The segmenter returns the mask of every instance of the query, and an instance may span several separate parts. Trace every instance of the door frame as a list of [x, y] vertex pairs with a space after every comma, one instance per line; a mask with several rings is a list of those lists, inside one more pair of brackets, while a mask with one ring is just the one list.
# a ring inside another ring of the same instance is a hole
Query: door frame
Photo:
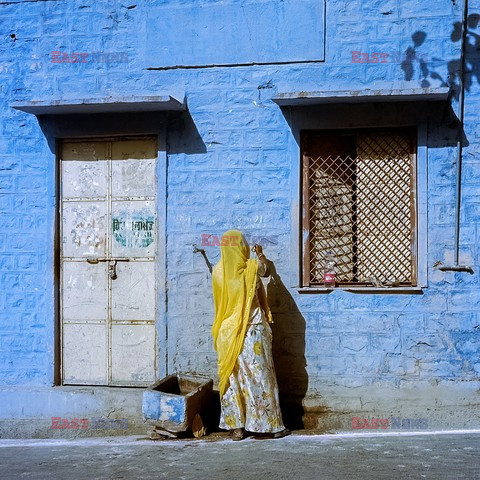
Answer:
[[[156, 228], [157, 242], [155, 273], [156, 291], [156, 311], [154, 324], [156, 333], [155, 352], [155, 369], [156, 379], [161, 378], [167, 374], [168, 364], [167, 338], [166, 277], [166, 237], [167, 207], [166, 203], [167, 183], [166, 127], [163, 127], [160, 132], [144, 133], [125, 133], [102, 135], [71, 135], [63, 137], [55, 137], [55, 200], [54, 253], [54, 357], [54, 385], [60, 386], [64, 385], [63, 370], [63, 332], [62, 309], [62, 277], [61, 258], [62, 226], [61, 169], [62, 161], [61, 156], [63, 143], [67, 142], [104, 141], [151, 139], [155, 141], [157, 157], [156, 170], [157, 183], [156, 188], [156, 208], [157, 224]], [[133, 386], [137, 388], [145, 388], [142, 386]], [[119, 388], [112, 385], [111, 388]]]

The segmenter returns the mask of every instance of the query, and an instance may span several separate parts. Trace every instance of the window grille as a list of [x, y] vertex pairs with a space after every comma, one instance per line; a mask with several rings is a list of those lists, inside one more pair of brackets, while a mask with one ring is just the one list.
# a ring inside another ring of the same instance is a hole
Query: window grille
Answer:
[[368, 131], [341, 133], [303, 132], [302, 137], [303, 165], [303, 226], [305, 242], [303, 248], [303, 286], [322, 285], [325, 259], [328, 251], [334, 256], [336, 281], [339, 286], [346, 285], [385, 286], [416, 285], [416, 266], [415, 151], [414, 132], [406, 130]]

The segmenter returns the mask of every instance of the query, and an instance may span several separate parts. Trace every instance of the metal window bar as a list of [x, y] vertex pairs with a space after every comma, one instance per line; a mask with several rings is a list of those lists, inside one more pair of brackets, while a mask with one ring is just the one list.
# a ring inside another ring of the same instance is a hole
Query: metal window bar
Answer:
[[305, 237], [303, 256], [303, 286], [323, 284], [323, 271], [327, 251], [331, 251], [336, 261], [336, 280], [339, 285], [372, 285], [377, 286], [416, 285], [415, 186], [415, 161], [413, 135], [409, 132], [370, 132], [350, 134], [324, 135], [307, 134], [301, 141], [304, 148], [303, 163], [303, 226]]

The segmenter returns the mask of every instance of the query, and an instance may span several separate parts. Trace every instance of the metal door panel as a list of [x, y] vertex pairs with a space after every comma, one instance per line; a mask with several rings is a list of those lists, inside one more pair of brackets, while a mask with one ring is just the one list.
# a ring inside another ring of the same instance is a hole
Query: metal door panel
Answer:
[[155, 317], [155, 262], [119, 262], [116, 267], [117, 276], [112, 289], [112, 320], [131, 320], [135, 321], [144, 320], [154, 321]]
[[153, 257], [156, 250], [156, 236], [155, 205], [154, 201], [145, 200], [141, 201], [118, 201], [112, 202], [112, 256], [117, 257]]
[[127, 139], [113, 142], [111, 148], [111, 157], [113, 161], [120, 160], [137, 159], [135, 160], [153, 159], [157, 159], [157, 151], [156, 144], [150, 139]]
[[112, 143], [112, 197], [154, 197], [156, 190], [156, 159], [157, 155], [155, 143], [150, 140], [142, 139], [135, 139], [116, 142]]
[[88, 199], [102, 197], [106, 197], [107, 193], [107, 161], [101, 161], [84, 162], [78, 161], [64, 161], [62, 164], [62, 195], [63, 199], [74, 198], [84, 198]]
[[121, 160], [119, 161], [112, 161], [112, 193], [113, 197], [154, 197], [156, 186], [155, 183], [155, 170], [156, 164], [155, 160]]
[[108, 289], [107, 285], [106, 264], [96, 265], [92, 265], [86, 262], [64, 262], [62, 279], [63, 281], [63, 300], [62, 302], [64, 322], [84, 320], [99, 322], [105, 322], [107, 318], [108, 297], [107, 295]]
[[63, 326], [63, 349], [69, 352], [64, 356], [63, 367], [64, 371], [63, 376], [65, 383], [80, 384], [107, 384], [107, 330], [104, 324], [79, 324], [65, 323]]
[[86, 141], [82, 142], [62, 142], [62, 160], [78, 160], [82, 161], [105, 160], [108, 158], [108, 152], [109, 146], [108, 142], [100, 141]]
[[152, 324], [140, 324], [136, 325], [126, 324], [113, 324], [111, 336], [112, 340], [112, 350], [111, 354], [112, 370], [112, 383], [125, 385], [132, 384], [148, 384], [155, 380], [155, 355], [151, 355], [155, 350], [155, 326]]
[[106, 253], [106, 238], [107, 208], [105, 202], [84, 202], [71, 201], [63, 203], [63, 223], [62, 227], [63, 245], [63, 257], [104, 257]]

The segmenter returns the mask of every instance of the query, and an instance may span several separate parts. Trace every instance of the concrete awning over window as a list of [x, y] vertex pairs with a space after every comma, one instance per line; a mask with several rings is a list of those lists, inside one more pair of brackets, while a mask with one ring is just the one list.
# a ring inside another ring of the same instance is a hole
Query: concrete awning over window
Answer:
[[68, 114], [88, 114], [105, 113], [169, 111], [179, 111], [186, 110], [185, 95], [175, 97], [170, 95], [162, 95], [160, 96], [144, 96], [95, 98], [64, 100], [47, 100], [16, 102], [11, 105], [14, 108], [29, 113], [37, 115]]
[[417, 88], [407, 89], [357, 90], [335, 91], [307, 91], [279, 93], [271, 99], [280, 106], [302, 106], [337, 103], [359, 103], [382, 102], [415, 101], [445, 101], [449, 98], [450, 89], [446, 87], [438, 88]]

